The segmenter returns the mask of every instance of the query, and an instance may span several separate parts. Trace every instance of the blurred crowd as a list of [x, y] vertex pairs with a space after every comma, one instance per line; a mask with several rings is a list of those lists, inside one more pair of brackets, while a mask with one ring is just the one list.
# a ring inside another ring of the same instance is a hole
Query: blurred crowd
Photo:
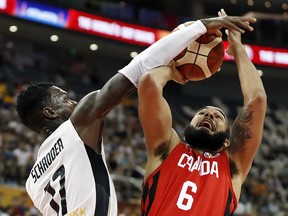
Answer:
[[[52, 81], [67, 90], [71, 98], [78, 100], [84, 94], [103, 85], [95, 75], [88, 74], [85, 59], [77, 57], [63, 68], [61, 63], [53, 61], [35, 50], [31, 50], [30, 55], [25, 54], [25, 58], [19, 54], [5, 43], [1, 48], [0, 55], [0, 177], [0, 185], [23, 188], [26, 179], [35, 160], [39, 146], [44, 138], [27, 129], [20, 122], [15, 109], [16, 94], [29, 82], [35, 79]], [[286, 104], [269, 105], [265, 125], [263, 139], [249, 175], [244, 183], [238, 209], [235, 215], [240, 216], [288, 216], [288, 120], [288, 109]], [[132, 95], [109, 113], [105, 121], [104, 139], [107, 162], [114, 181], [120, 204], [121, 202], [119, 215], [124, 216], [140, 215], [139, 207], [141, 196], [143, 174], [145, 168], [146, 154], [142, 131], [137, 114], [137, 95]], [[240, 107], [240, 101], [223, 101], [219, 98], [208, 97], [204, 98], [183, 98], [183, 101], [193, 101], [194, 110], [187, 104], [180, 104], [172, 94], [167, 96], [174, 114], [174, 127], [179, 134], [183, 134], [183, 129], [198, 108], [204, 104], [209, 104], [219, 106], [225, 111], [232, 120]], [[23, 196], [15, 197], [7, 207], [2, 204], [3, 194], [0, 193], [0, 216], [34, 216], [41, 215], [28, 202], [27, 194], [23, 193]], [[129, 208], [129, 204], [134, 206]]]

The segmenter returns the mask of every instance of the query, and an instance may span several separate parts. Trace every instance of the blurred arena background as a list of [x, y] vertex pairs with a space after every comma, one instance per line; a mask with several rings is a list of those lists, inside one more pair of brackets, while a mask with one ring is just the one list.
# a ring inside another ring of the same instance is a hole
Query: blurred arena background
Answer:
[[[261, 74], [267, 92], [269, 106], [266, 119], [263, 140], [254, 162], [252, 169], [243, 187], [243, 191], [236, 214], [238, 216], [288, 216], [288, 210], [288, 84], [288, 0], [282, 0], [128, 0], [124, 1], [108, 0], [0, 0], [0, 161], [0, 216], [8, 215], [15, 216], [36, 216], [40, 215], [34, 208], [24, 189], [25, 180], [29, 172], [42, 138], [26, 128], [20, 123], [15, 110], [15, 99], [17, 94], [27, 83], [37, 80], [51, 81], [69, 91], [70, 96], [77, 100], [88, 92], [99, 88], [121, 68], [131, 61], [132, 57], [163, 36], [167, 34], [179, 24], [188, 20], [195, 20], [206, 17], [215, 17], [219, 9], [224, 8], [229, 15], [253, 15], [259, 20], [254, 26], [254, 32], [243, 35], [243, 40], [252, 59]], [[119, 201], [119, 215], [124, 216], [140, 215], [139, 207], [146, 156], [142, 132], [137, 116], [137, 95], [133, 94], [109, 114], [106, 121], [105, 139], [108, 165], [114, 179]], [[181, 134], [184, 127], [199, 106], [210, 104], [219, 106], [228, 113], [229, 118], [233, 119], [241, 104], [242, 98], [240, 93], [235, 64], [226, 56], [220, 72], [205, 81], [189, 83], [183, 87], [172, 83], [167, 87], [166, 93], [174, 113], [176, 130]]]

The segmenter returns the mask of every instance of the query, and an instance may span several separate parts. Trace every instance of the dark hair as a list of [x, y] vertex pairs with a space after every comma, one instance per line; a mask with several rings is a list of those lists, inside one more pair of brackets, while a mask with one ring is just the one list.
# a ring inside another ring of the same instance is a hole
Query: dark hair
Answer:
[[228, 119], [226, 115], [222, 110], [223, 109], [218, 108], [220, 107], [212, 106], [205, 106], [200, 108], [195, 112], [197, 113], [202, 110], [209, 107], [213, 107], [216, 108], [228, 121]]
[[51, 93], [47, 90], [54, 84], [47, 82], [33, 82], [24, 90], [21, 91], [17, 97], [17, 103], [16, 108], [19, 116], [24, 125], [36, 131], [37, 131], [37, 127], [44, 121], [41, 121], [42, 109], [47, 103], [51, 101]]

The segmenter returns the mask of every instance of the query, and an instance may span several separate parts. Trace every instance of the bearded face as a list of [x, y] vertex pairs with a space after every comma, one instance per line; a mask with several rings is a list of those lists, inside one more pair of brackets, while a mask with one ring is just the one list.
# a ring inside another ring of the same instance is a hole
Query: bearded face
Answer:
[[216, 152], [218, 151], [224, 146], [225, 140], [229, 138], [229, 129], [225, 130], [227, 131], [210, 133], [209, 131], [204, 128], [199, 127], [199, 128], [194, 127], [189, 124], [185, 128], [184, 133], [184, 137], [187, 144], [188, 144], [194, 149], [211, 152]]

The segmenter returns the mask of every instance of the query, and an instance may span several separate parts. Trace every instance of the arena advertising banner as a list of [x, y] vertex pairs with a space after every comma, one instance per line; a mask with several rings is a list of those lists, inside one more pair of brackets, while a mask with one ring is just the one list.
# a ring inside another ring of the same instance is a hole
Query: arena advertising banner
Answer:
[[16, 12], [14, 12], [16, 5], [16, 0], [0, 0], [0, 13], [3, 13], [7, 14], [12, 15]]
[[90, 14], [71, 9], [69, 11], [69, 19], [66, 28], [70, 29], [100, 36], [117, 40], [134, 44], [143, 45], [150, 45], [157, 41], [164, 34], [164, 31], [160, 31], [156, 29], [146, 27], [138, 25], [135, 25], [118, 21], [100, 16]]
[[[254, 45], [246, 44], [245, 47], [248, 54], [252, 62], [259, 65], [269, 66], [280, 67], [288, 67], [288, 51], [287, 49], [283, 49], [270, 47], [266, 47]], [[224, 59], [225, 60], [232, 60], [234, 59], [225, 52]], [[225, 51], [228, 47], [228, 42], [224, 40], [224, 43]]]
[[14, 15], [21, 18], [53, 26], [63, 28], [65, 28], [68, 16], [68, 10], [66, 9], [46, 5], [30, 1], [22, 0], [17, 0], [17, 4], [15, 13]]
[[143, 26], [131, 24], [99, 16], [86, 13], [72, 9], [66, 9], [44, 4], [29, 0], [0, 0], [0, 12], [6, 13], [24, 19], [57, 27], [69, 29], [112, 39], [143, 46], [149, 46], [161, 38], [169, 33], [169, 31], [145, 27]]

